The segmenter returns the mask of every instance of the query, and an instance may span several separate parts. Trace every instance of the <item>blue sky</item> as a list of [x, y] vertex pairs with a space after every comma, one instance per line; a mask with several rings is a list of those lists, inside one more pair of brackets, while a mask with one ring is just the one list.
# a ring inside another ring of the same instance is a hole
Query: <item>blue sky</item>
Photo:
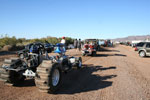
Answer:
[[105, 39], [112, 38], [124, 37], [132, 35], [150, 35], [150, 0], [0, 0], [0, 35], [8, 34], [10, 36], [15, 36], [18, 38], [39, 38], [49, 36], [60, 37], [64, 36], [83, 39], [88, 38], [101, 38]]

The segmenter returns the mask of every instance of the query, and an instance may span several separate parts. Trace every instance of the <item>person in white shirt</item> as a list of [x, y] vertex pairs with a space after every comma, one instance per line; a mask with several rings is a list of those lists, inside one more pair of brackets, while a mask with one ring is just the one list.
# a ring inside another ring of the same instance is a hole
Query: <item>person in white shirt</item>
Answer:
[[66, 42], [65, 37], [62, 37], [61, 43], [65, 45]]
[[66, 44], [65, 46], [66, 42], [65, 37], [62, 37], [62, 39], [60, 43], [64, 44], [63, 45], [63, 48], [65, 52], [66, 50]]

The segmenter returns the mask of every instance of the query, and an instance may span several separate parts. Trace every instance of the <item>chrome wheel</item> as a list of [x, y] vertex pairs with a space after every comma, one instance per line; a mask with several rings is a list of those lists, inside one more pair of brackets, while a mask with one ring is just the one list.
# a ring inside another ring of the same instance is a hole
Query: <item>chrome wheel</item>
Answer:
[[141, 51], [140, 54], [141, 57], [145, 57], [145, 52], [143, 51]]
[[59, 82], [60, 78], [60, 73], [58, 69], [55, 69], [52, 75], [52, 84], [53, 86], [57, 86]]

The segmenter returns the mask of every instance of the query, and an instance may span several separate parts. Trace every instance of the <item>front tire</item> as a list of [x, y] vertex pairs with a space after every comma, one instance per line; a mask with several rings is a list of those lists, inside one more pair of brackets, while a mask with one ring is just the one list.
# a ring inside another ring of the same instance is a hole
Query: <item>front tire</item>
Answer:
[[140, 51], [139, 56], [141, 57], [145, 57], [146, 55], [147, 54], [143, 51]]
[[44, 92], [48, 93], [47, 92], [53, 93], [57, 91], [55, 90], [58, 90], [61, 84], [62, 77], [62, 73], [60, 64], [56, 63], [52, 63], [51, 61], [43, 61], [41, 65], [37, 68], [37, 75], [35, 79], [36, 86], [39, 88], [39, 91]]

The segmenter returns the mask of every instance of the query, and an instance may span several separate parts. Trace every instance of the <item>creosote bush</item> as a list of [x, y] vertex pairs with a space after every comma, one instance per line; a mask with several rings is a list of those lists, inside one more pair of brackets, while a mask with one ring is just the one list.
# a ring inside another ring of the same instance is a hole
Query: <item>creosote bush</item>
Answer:
[[[9, 50], [7, 51], [12, 50], [14, 50], [15, 47], [21, 48], [20, 47], [22, 48], [24, 45], [30, 44], [28, 43], [39, 42], [45, 43], [45, 41], [47, 41], [52, 44], [55, 45], [56, 43], [60, 43], [61, 39], [62, 38], [51, 37], [49, 36], [45, 38], [39, 38], [41, 39], [35, 38], [37, 39], [32, 39], [18, 38], [18, 40], [15, 36], [11, 37], [10, 37], [6, 35], [5, 36], [1, 36], [0, 39], [0, 50], [7, 50], [5, 51]], [[71, 37], [66, 37], [66, 44], [68, 45], [69, 44], [73, 44], [74, 39], [70, 38]]]

